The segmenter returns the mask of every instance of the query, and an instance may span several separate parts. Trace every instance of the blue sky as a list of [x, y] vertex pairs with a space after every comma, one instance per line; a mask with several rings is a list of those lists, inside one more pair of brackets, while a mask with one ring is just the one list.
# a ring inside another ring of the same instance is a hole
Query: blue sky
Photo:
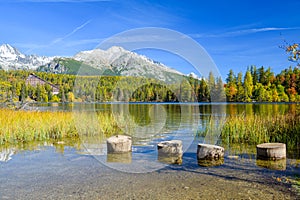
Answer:
[[[300, 1], [295, 0], [285, 1], [239, 0], [217, 1], [177, 1], [173, 0], [157, 1], [79, 0], [1, 0], [0, 5], [0, 43], [7, 43], [16, 47], [24, 53], [51, 56], [58, 55], [71, 56], [82, 50], [89, 50], [94, 48], [105, 39], [121, 32], [136, 28], [151, 27], [167, 28], [187, 35], [204, 47], [216, 64], [224, 79], [231, 68], [236, 72], [244, 71], [251, 65], [270, 67], [277, 73], [289, 66], [294, 64], [288, 61], [284, 50], [278, 47], [286, 40], [290, 43], [300, 42], [300, 17], [299, 13]], [[192, 71], [197, 72], [190, 64], [183, 59], [170, 53], [154, 50], [141, 50], [137, 52], [174, 68], [184, 73]]]

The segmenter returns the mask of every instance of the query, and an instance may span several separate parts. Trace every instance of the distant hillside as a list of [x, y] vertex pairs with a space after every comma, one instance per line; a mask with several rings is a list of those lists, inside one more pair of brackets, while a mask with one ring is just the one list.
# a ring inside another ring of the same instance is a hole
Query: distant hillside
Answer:
[[80, 74], [83, 75], [101, 75], [103, 74], [102, 71], [80, 61], [75, 60], [71, 58], [57, 58], [45, 65], [41, 66], [37, 68], [37, 71], [42, 72], [46, 72], [60, 74], [67, 74], [76, 75], [80, 68]]
[[141, 77], [154, 78], [163, 81], [170, 82], [174, 81], [183, 76], [183, 74], [160, 63], [152, 60], [146, 57], [124, 49], [120, 47], [113, 46], [107, 50], [96, 49], [89, 51], [85, 51], [78, 53], [73, 58], [86, 64], [101, 70], [103, 74], [110, 75], [132, 76]]
[[48, 57], [32, 55], [27, 55], [23, 54], [15, 48], [7, 44], [5, 44], [0, 46], [0, 69], [9, 70], [15, 70], [19, 69], [24, 70], [35, 70], [41, 72], [46, 72], [58, 74], [100, 75], [121, 76], [128, 76], [152, 78], [170, 83], [171, 82], [175, 82], [181, 79], [185, 75], [158, 62], [152, 60], [142, 55], [126, 50], [121, 47], [114, 46], [106, 50], [96, 49], [88, 51], [81, 51], [73, 57], [68, 58], [64, 57]]

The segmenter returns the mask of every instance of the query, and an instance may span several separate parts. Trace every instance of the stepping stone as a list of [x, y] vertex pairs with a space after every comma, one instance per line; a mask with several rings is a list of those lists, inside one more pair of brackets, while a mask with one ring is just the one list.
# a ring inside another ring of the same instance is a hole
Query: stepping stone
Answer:
[[198, 144], [197, 152], [197, 156], [198, 160], [218, 160], [224, 157], [224, 148], [216, 145], [206, 144]]
[[131, 152], [132, 150], [132, 141], [131, 137], [123, 135], [115, 135], [117, 136], [113, 136], [107, 139], [107, 152], [110, 153], [118, 153]]
[[168, 164], [182, 164], [182, 153], [183, 155], [182, 146], [182, 141], [180, 140], [170, 140], [172, 141], [167, 141], [161, 142], [157, 144], [158, 152], [158, 161], [161, 162]]
[[161, 142], [157, 144], [158, 152], [159, 154], [164, 155], [170, 155], [174, 156], [177, 155], [181, 155], [183, 154], [182, 147], [182, 141], [180, 140], [170, 140], [172, 141], [167, 141]]
[[286, 158], [286, 145], [283, 143], [264, 143], [256, 146], [257, 152], [257, 159], [270, 160], [277, 160]]

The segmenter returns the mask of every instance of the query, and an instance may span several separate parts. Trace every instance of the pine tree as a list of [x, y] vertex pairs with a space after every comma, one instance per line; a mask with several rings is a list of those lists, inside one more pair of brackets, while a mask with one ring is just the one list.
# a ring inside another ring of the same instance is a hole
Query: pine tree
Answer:
[[218, 77], [216, 80], [216, 100], [214, 100], [220, 102], [224, 102], [226, 101], [226, 97], [224, 88], [224, 84], [221, 78], [222, 77]]
[[257, 69], [256, 66], [252, 65], [251, 68], [251, 73], [253, 80], [253, 86], [255, 86], [259, 81], [259, 79], [258, 74], [259, 74]]
[[245, 96], [243, 84], [242, 79], [243, 75], [241, 71], [238, 75], [237, 80], [237, 84], [236, 82], [237, 87], [237, 91], [236, 100], [238, 102], [244, 102], [245, 100]]
[[209, 101], [209, 97], [210, 95], [207, 83], [203, 77], [200, 81], [199, 89], [198, 94], [198, 101], [203, 102]]
[[211, 71], [209, 74], [208, 81], [208, 88], [210, 96], [209, 99], [211, 101], [215, 101], [217, 98], [216, 83], [214, 75]]
[[233, 70], [230, 70], [227, 78], [226, 81], [227, 82], [225, 90], [227, 99], [227, 101], [230, 101], [231, 102], [236, 100], [237, 88], [236, 82], [236, 78], [234, 74]]
[[244, 82], [244, 87], [245, 97], [245, 101], [250, 102], [251, 102], [252, 95], [253, 89], [253, 82], [252, 77], [250, 71], [247, 71], [245, 75]]

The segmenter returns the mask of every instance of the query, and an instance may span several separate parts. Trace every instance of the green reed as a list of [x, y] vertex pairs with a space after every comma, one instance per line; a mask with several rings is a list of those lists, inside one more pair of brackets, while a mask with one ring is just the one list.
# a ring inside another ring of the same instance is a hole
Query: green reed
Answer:
[[24, 143], [34, 141], [57, 140], [61, 140], [65, 138], [76, 138], [87, 137], [90, 135], [105, 137], [116, 134], [123, 133], [122, 126], [128, 125], [127, 121], [120, 116], [115, 115], [111, 113], [95, 113], [89, 114], [85, 113], [65, 112], [60, 111], [56, 112], [46, 111], [48, 112], [28, 111], [16, 111], [8, 109], [0, 109], [0, 145], [7, 144], [13, 144]]
[[227, 118], [224, 124], [221, 128], [221, 133], [222, 141], [228, 143], [239, 143], [256, 144], [266, 142], [282, 142], [286, 144], [291, 147], [297, 147], [300, 143], [300, 114], [279, 114], [275, 116], [269, 115], [247, 115], [231, 116]]

